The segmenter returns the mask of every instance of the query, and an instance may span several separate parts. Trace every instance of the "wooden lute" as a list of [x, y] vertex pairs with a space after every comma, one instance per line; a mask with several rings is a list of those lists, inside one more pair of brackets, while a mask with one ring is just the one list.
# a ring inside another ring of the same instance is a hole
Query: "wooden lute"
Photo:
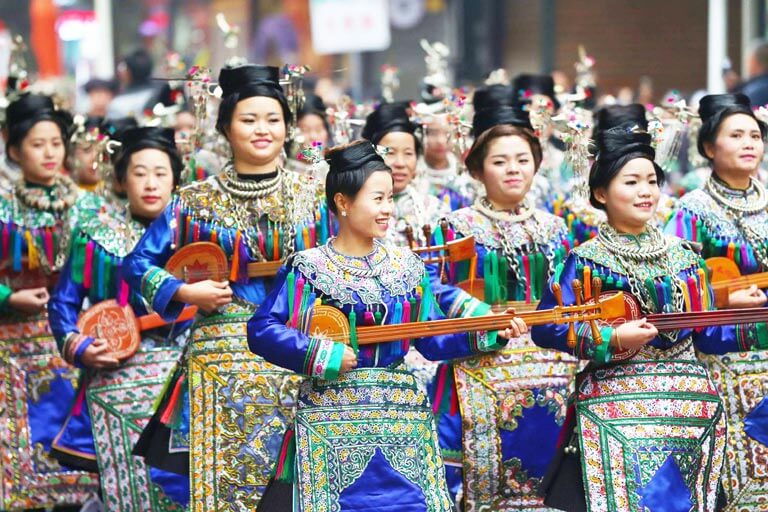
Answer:
[[[581, 321], [612, 320], [625, 315], [623, 293], [618, 292], [609, 297], [602, 298], [596, 303], [592, 303], [519, 313], [500, 314], [466, 318], [457, 318], [408, 323], [357, 327], [356, 332], [356, 342], [360, 345], [472, 331], [506, 329], [514, 317], [522, 318], [529, 326], [553, 323], [562, 324]], [[308, 332], [310, 336], [351, 344], [351, 332], [349, 322], [345, 314], [332, 306], [320, 305], [315, 307]]]
[[[708, 326], [718, 326], [762, 322], [768, 321], [768, 308], [749, 308], [728, 310], [694, 311], [673, 313], [643, 314], [639, 302], [632, 294], [623, 293], [623, 313], [612, 318], [601, 320], [614, 328], [628, 321], [644, 318], [660, 331], [670, 331], [689, 328], [698, 328]], [[600, 287], [602, 282], [596, 277], [591, 284], [595, 297], [599, 297], [598, 302], [614, 295], [613, 291], [601, 292]], [[619, 361], [628, 359], [635, 355], [640, 350], [624, 350], [614, 352], [613, 360]], [[577, 305], [584, 302], [581, 292], [582, 286], [580, 281], [574, 280], [573, 284]], [[573, 324], [569, 324], [568, 345], [573, 348], [576, 344], [576, 336], [574, 331]], [[562, 296], [559, 284], [554, 282], [552, 289], [558, 304], [562, 304]], [[595, 302], [588, 295], [586, 303]], [[593, 328], [593, 338], [596, 330]]]
[[731, 292], [748, 288], [753, 285], [757, 285], [760, 288], [768, 288], [768, 272], [757, 273], [742, 276], [738, 266], [733, 260], [725, 257], [711, 257], [706, 260], [706, 264], [709, 269], [711, 274], [710, 278], [715, 300], [716, 307], [721, 309], [728, 307], [729, 295]]

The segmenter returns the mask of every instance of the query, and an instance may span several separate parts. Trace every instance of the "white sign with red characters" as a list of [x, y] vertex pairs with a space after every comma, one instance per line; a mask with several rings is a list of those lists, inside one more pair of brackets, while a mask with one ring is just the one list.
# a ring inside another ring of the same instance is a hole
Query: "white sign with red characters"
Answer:
[[310, 0], [310, 16], [313, 50], [318, 54], [329, 54], [386, 50], [390, 45], [391, 39], [389, 21], [389, 1], [382, 0]]

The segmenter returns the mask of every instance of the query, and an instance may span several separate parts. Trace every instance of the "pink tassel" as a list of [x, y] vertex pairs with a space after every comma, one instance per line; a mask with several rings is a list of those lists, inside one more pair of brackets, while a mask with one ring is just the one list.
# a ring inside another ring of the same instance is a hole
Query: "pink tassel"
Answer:
[[46, 254], [47, 259], [50, 263], [54, 261], [54, 257], [53, 236], [51, 229], [45, 229], [43, 235]]
[[92, 271], [94, 251], [94, 241], [88, 241], [86, 245], [86, 249], [84, 269], [83, 274], [83, 285], [86, 289], [90, 289], [92, 282]]
[[118, 302], [120, 306], [124, 306], [128, 304], [129, 291], [129, 287], [126, 281], [121, 277], [119, 282], [118, 293]]
[[[402, 316], [401, 323], [409, 323], [411, 318], [411, 303], [407, 300], [403, 300], [403, 311]], [[407, 353], [409, 349], [410, 341], [409, 339], [403, 339], [402, 342], [402, 350]]]
[[85, 389], [86, 387], [85, 382], [82, 382], [78, 390], [77, 396], [71, 412], [71, 416], [79, 416], [82, 412], [83, 404], [85, 400]]
[[8, 259], [9, 253], [10, 233], [8, 224], [5, 224], [3, 228], [2, 235], [2, 252], [4, 257]]
[[437, 415], [444, 391], [447, 373], [448, 365], [443, 365], [440, 370], [440, 373], [438, 377], [437, 387], [433, 404], [433, 414]]
[[296, 284], [296, 291], [294, 303], [293, 316], [291, 324], [294, 329], [298, 326], [298, 318], [300, 313], [303, 291], [305, 285], [305, 281], [303, 277], [300, 277]]

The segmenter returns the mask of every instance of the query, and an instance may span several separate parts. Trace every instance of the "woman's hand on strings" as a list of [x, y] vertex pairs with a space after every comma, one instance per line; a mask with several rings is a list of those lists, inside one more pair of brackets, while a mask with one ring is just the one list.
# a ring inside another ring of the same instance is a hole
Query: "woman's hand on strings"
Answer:
[[357, 356], [353, 348], [347, 345], [345, 347], [340, 370], [340, 373], [344, 373], [356, 368], [358, 364]]
[[[520, 337], [528, 332], [528, 327], [524, 320], [519, 317], [513, 317], [510, 322], [510, 326], [498, 334], [501, 337], [507, 340]], [[502, 314], [514, 314], [515, 312], [514, 308], [509, 308]]]
[[113, 352], [108, 341], [102, 338], [96, 338], [84, 351], [80, 357], [82, 364], [88, 368], [101, 369], [116, 368], [119, 364], [119, 360], [113, 356]]
[[640, 319], [629, 321], [617, 327], [614, 331], [611, 341], [611, 345], [623, 350], [636, 350], [644, 346], [652, 340], [658, 335], [658, 329], [644, 318]]
[[193, 284], [184, 284], [179, 288], [174, 297], [178, 301], [198, 306], [198, 308], [207, 313], [213, 312], [220, 307], [229, 304], [232, 300], [233, 294], [232, 290], [227, 281], [204, 280]]
[[12, 293], [8, 300], [8, 305], [15, 309], [23, 312], [32, 314], [41, 312], [47, 305], [49, 298], [49, 293], [44, 286], [39, 288], [24, 289]]
[[728, 300], [728, 306], [732, 308], [745, 308], [760, 307], [766, 304], [767, 299], [766, 295], [758, 286], [753, 284], [749, 288], [730, 292]]

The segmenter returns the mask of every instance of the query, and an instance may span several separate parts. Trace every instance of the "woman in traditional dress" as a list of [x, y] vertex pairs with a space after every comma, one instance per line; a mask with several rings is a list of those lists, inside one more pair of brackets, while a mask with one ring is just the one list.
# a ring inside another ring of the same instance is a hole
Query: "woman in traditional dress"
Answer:
[[[191, 332], [185, 369], [169, 386], [169, 398], [160, 406], [171, 407], [184, 393], [172, 391], [188, 388], [191, 407], [189, 432], [192, 510], [255, 509], [265, 486], [287, 425], [292, 420], [298, 378], [247, 351], [245, 324], [272, 286], [272, 277], [250, 277], [249, 264], [283, 260], [296, 250], [308, 248], [327, 239], [330, 225], [325, 207], [319, 204], [318, 185], [309, 178], [285, 170], [278, 165], [292, 115], [279, 81], [279, 69], [267, 66], [245, 65], [221, 69], [218, 82], [223, 92], [216, 126], [232, 147], [232, 159], [218, 175], [184, 187], [147, 231], [124, 263], [126, 279], [168, 323], [175, 319], [185, 304], [194, 304], [206, 313]], [[181, 248], [198, 241], [211, 241], [224, 251], [229, 268], [229, 281], [205, 280], [191, 284], [176, 278], [162, 267]], [[182, 442], [185, 436], [172, 436]]]
[[451, 128], [448, 122], [448, 115], [443, 112], [431, 112], [424, 114], [426, 121], [422, 126], [423, 136], [423, 155], [418, 159], [416, 187], [422, 194], [436, 196], [441, 202], [446, 203], [451, 211], [471, 205], [478, 194], [479, 183], [466, 173], [451, 150], [449, 145]]
[[[743, 276], [768, 271], [768, 195], [764, 186], [753, 177], [763, 158], [767, 126], [755, 117], [748, 98], [742, 94], [707, 95], [701, 99], [699, 108], [702, 124], [698, 137], [699, 154], [709, 161], [712, 173], [702, 188], [688, 193], [680, 199], [677, 210], [667, 223], [667, 232], [702, 244], [703, 258], [724, 257], [732, 261]], [[765, 393], [760, 379], [750, 378], [756, 374], [765, 374], [768, 370], [768, 350], [745, 354], [709, 357], [705, 359], [724, 400], [729, 421], [728, 443], [723, 484], [730, 506], [747, 509], [754, 503], [768, 499], [768, 491], [751, 483], [762, 478], [762, 464], [755, 464], [755, 454], [763, 451], [768, 437], [754, 435], [749, 426], [766, 408], [759, 406]], [[754, 285], [749, 288], [733, 291], [728, 298], [728, 307], [758, 307], [765, 304], [765, 294]]]
[[[370, 142], [362, 141], [330, 150], [326, 192], [328, 206], [339, 218], [339, 234], [324, 246], [298, 253], [281, 269], [273, 291], [248, 324], [249, 348], [274, 363], [312, 378], [302, 383], [295, 425], [296, 464], [282, 459], [277, 471], [278, 479], [295, 470], [294, 510], [309, 511], [328, 509], [346, 512], [367, 510], [450, 511], [453, 507], [448, 496], [433, 418], [426, 395], [417, 386], [414, 376], [399, 368], [411, 342], [407, 340], [375, 343], [358, 347], [355, 340], [356, 326], [401, 324], [442, 318], [431, 292], [429, 277], [421, 260], [409, 250], [378, 242], [385, 234], [393, 210], [393, 180], [391, 172]], [[461, 357], [502, 347], [506, 342], [503, 337], [517, 336], [526, 331], [525, 324], [516, 318], [505, 332], [462, 333], [414, 339], [415, 346], [430, 360]], [[353, 347], [333, 338], [335, 333], [310, 332], [311, 320], [320, 304], [337, 308], [352, 325]]]
[[[526, 337], [521, 337], [495, 353], [444, 364], [438, 370], [431, 392], [449, 483], [457, 500], [463, 485], [463, 503], [466, 510], [533, 510], [543, 507], [535, 491], [554, 453], [555, 444], [565, 417], [567, 399], [577, 361], [557, 352], [539, 349]], [[571, 244], [563, 220], [535, 207], [529, 192], [542, 158], [541, 148], [525, 110], [511, 106], [495, 85], [496, 91], [479, 90], [476, 95], [473, 128], [476, 139], [467, 155], [466, 163], [473, 177], [484, 185], [486, 193], [471, 206], [453, 212], [447, 217], [450, 238], [474, 237], [477, 255], [470, 261], [447, 265], [439, 270], [440, 278], [447, 277], [450, 285], [432, 284], [441, 307], [448, 316], [474, 316], [488, 310], [490, 305], [504, 306], [510, 301], [534, 305], [541, 298], [547, 279], [569, 251]]]
[[133, 248], [151, 222], [163, 212], [180, 177], [183, 164], [176, 150], [173, 130], [147, 127], [130, 129], [124, 132], [115, 165], [115, 179], [127, 196], [127, 206], [119, 210], [114, 208], [81, 216], [76, 228], [71, 252], [48, 306], [51, 329], [65, 358], [72, 364], [89, 370], [72, 411], [54, 444], [66, 461], [75, 457], [97, 463], [101, 479], [102, 495], [107, 510], [134, 511], [176, 510], [185, 508], [189, 500], [189, 478], [158, 469], [148, 468], [131, 454], [139, 434], [130, 425], [146, 423], [153, 412], [152, 406], [182, 351], [176, 339], [189, 322], [141, 333], [140, 351], [126, 360], [118, 360], [112, 352], [108, 337], [121, 335], [132, 328], [121, 317], [111, 318], [120, 325], [101, 325], [104, 338], [82, 335], [77, 324], [80, 311], [103, 300], [116, 299], [120, 305], [129, 304], [137, 317], [149, 314], [146, 305], [138, 294], [129, 292], [121, 273], [124, 258]]
[[392, 227], [387, 234], [387, 239], [397, 245], [409, 245], [409, 240], [405, 229], [411, 227], [414, 241], [421, 245], [430, 242], [425, 239], [424, 227], [433, 228], [437, 220], [446, 214], [450, 209], [435, 196], [421, 194], [412, 184], [416, 174], [416, 168], [421, 145], [415, 135], [417, 126], [411, 122], [405, 103], [383, 103], [367, 117], [365, 126], [362, 132], [362, 138], [368, 140], [374, 144], [388, 148], [384, 159], [393, 172], [395, 210], [392, 219]]
[[31, 508], [83, 503], [98, 487], [96, 476], [88, 472], [67, 470], [47, 455], [53, 439], [60, 428], [74, 399], [79, 372], [61, 358], [48, 326], [45, 308], [67, 254], [72, 230], [84, 212], [98, 209], [102, 203], [97, 197], [80, 190], [74, 182], [63, 174], [70, 116], [56, 109], [51, 98], [43, 95], [23, 94], [7, 107], [6, 117], [8, 157], [20, 166], [21, 176], [7, 195], [0, 196], [0, 223], [2, 227], [2, 241], [0, 299], [2, 310], [0, 325], [0, 349], [2, 353], [0, 371], [0, 449], [4, 467], [0, 489], [0, 509]]
[[[569, 465], [584, 474], [571, 476], [571, 483], [582, 477], [584, 495], [570, 496], [563, 508], [596, 512], [620, 510], [715, 511], [726, 436], [726, 424], [721, 400], [705, 366], [696, 359], [695, 349], [713, 354], [768, 346], [768, 336], [753, 323], [739, 327], [705, 326], [661, 332], [642, 315], [705, 310], [711, 308], [711, 289], [700, 256], [679, 238], [664, 235], [652, 221], [659, 198], [664, 175], [654, 158], [650, 135], [628, 124], [598, 133], [597, 157], [589, 177], [592, 205], [605, 210], [608, 222], [600, 226], [597, 237], [574, 248], [565, 263], [557, 268], [539, 308], [573, 304], [593, 296], [593, 280], [599, 278], [602, 291], [621, 290], [637, 298], [640, 318], [602, 326], [580, 321], [572, 331], [568, 326], [551, 324], [532, 329], [532, 338], [539, 346], [561, 350], [591, 362], [577, 378], [575, 398], [575, 422], [564, 429], [563, 461], [577, 453], [581, 460]], [[555, 505], [558, 495], [551, 486], [546, 502]]]

